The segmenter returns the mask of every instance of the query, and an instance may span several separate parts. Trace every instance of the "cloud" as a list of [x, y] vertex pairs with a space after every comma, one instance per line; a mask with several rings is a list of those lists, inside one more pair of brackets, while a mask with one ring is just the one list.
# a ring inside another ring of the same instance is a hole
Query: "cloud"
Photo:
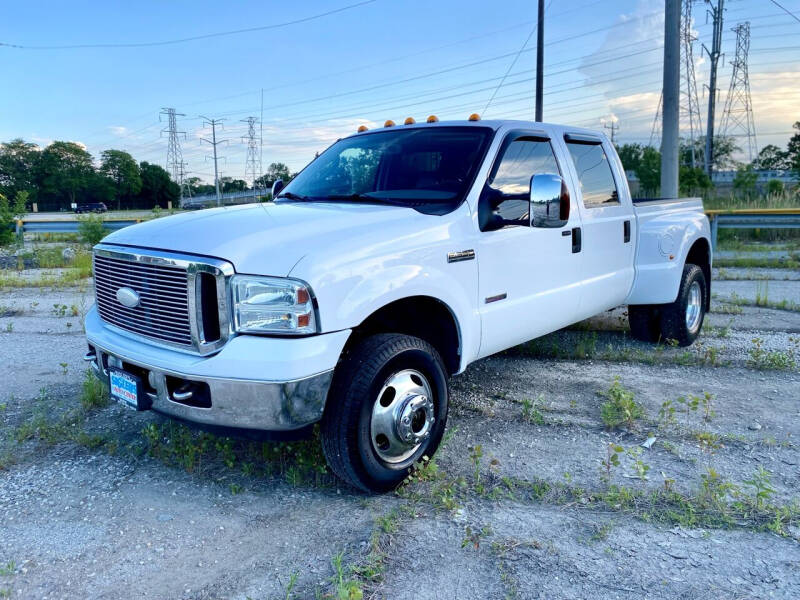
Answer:
[[108, 129], [112, 134], [119, 136], [123, 136], [128, 132], [128, 128], [123, 126], [109, 126]]

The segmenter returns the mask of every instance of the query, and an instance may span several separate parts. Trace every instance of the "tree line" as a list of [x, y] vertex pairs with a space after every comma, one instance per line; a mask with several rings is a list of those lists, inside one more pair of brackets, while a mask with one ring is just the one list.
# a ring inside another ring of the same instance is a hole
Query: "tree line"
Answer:
[[[745, 194], [755, 193], [757, 177], [756, 170], [763, 170], [793, 172], [796, 178], [800, 178], [800, 120], [792, 125], [796, 131], [789, 140], [785, 150], [771, 144], [763, 147], [756, 158], [749, 163], [742, 163], [735, 160], [734, 155], [742, 150], [736, 145], [734, 138], [721, 136], [714, 138], [714, 148], [713, 171], [736, 170], [733, 183], [734, 189]], [[657, 194], [660, 187], [661, 167], [661, 156], [659, 150], [650, 145], [634, 144], [622, 144], [617, 148], [620, 159], [626, 171], [635, 173], [640, 185], [640, 195], [649, 196]], [[681, 140], [679, 152], [679, 185], [681, 194], [692, 195], [703, 194], [712, 188], [711, 180], [703, 168], [704, 159], [705, 137], [701, 136], [692, 143], [688, 140]], [[780, 193], [784, 191], [782, 182], [775, 180], [768, 183], [768, 193]]]
[[[167, 207], [170, 201], [176, 207], [180, 192], [178, 186], [162, 166], [145, 161], [137, 162], [128, 152], [112, 149], [103, 151], [96, 165], [94, 158], [81, 144], [65, 141], [56, 141], [43, 148], [33, 143], [18, 138], [0, 145], [0, 193], [11, 202], [21, 199], [29, 210], [34, 202], [40, 211], [70, 210], [72, 203], [102, 202], [114, 209]], [[284, 163], [273, 163], [256, 182], [256, 187], [269, 189], [276, 178], [291, 180], [291, 173]], [[215, 193], [214, 185], [205, 184], [197, 177], [186, 179], [192, 195]], [[248, 189], [248, 185], [244, 180], [222, 177], [220, 183], [222, 192]]]

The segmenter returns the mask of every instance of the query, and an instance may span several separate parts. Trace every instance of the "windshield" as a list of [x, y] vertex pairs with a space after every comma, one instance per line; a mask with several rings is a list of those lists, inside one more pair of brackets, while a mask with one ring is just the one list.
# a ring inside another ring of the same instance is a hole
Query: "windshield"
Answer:
[[277, 198], [299, 201], [371, 202], [397, 204], [413, 207], [423, 212], [442, 213], [453, 209], [463, 200], [480, 164], [493, 131], [486, 127], [442, 126], [406, 129], [394, 129], [359, 135], [344, 139], [334, 144], [304, 169]]

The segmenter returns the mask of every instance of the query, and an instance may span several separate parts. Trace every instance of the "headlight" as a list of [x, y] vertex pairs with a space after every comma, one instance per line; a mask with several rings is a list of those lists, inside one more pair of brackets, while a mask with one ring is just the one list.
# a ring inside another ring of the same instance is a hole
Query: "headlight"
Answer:
[[266, 333], [299, 335], [317, 333], [317, 326], [311, 292], [309, 288], [300, 281], [282, 278], [242, 275], [235, 275], [231, 281], [234, 327], [237, 332], [248, 333]]

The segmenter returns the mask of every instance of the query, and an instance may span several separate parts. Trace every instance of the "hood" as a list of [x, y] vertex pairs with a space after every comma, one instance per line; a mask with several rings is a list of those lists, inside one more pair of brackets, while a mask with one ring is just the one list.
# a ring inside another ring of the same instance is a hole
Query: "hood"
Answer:
[[433, 219], [409, 208], [381, 205], [334, 203], [264, 203], [210, 209], [155, 219], [119, 230], [106, 237], [103, 242], [108, 243], [215, 257], [231, 262], [237, 272], [281, 276], [286, 276], [302, 257], [311, 252], [320, 250], [344, 239], [350, 239], [365, 231], [374, 232], [375, 228], [406, 221], [413, 228], [419, 228], [421, 220]]

